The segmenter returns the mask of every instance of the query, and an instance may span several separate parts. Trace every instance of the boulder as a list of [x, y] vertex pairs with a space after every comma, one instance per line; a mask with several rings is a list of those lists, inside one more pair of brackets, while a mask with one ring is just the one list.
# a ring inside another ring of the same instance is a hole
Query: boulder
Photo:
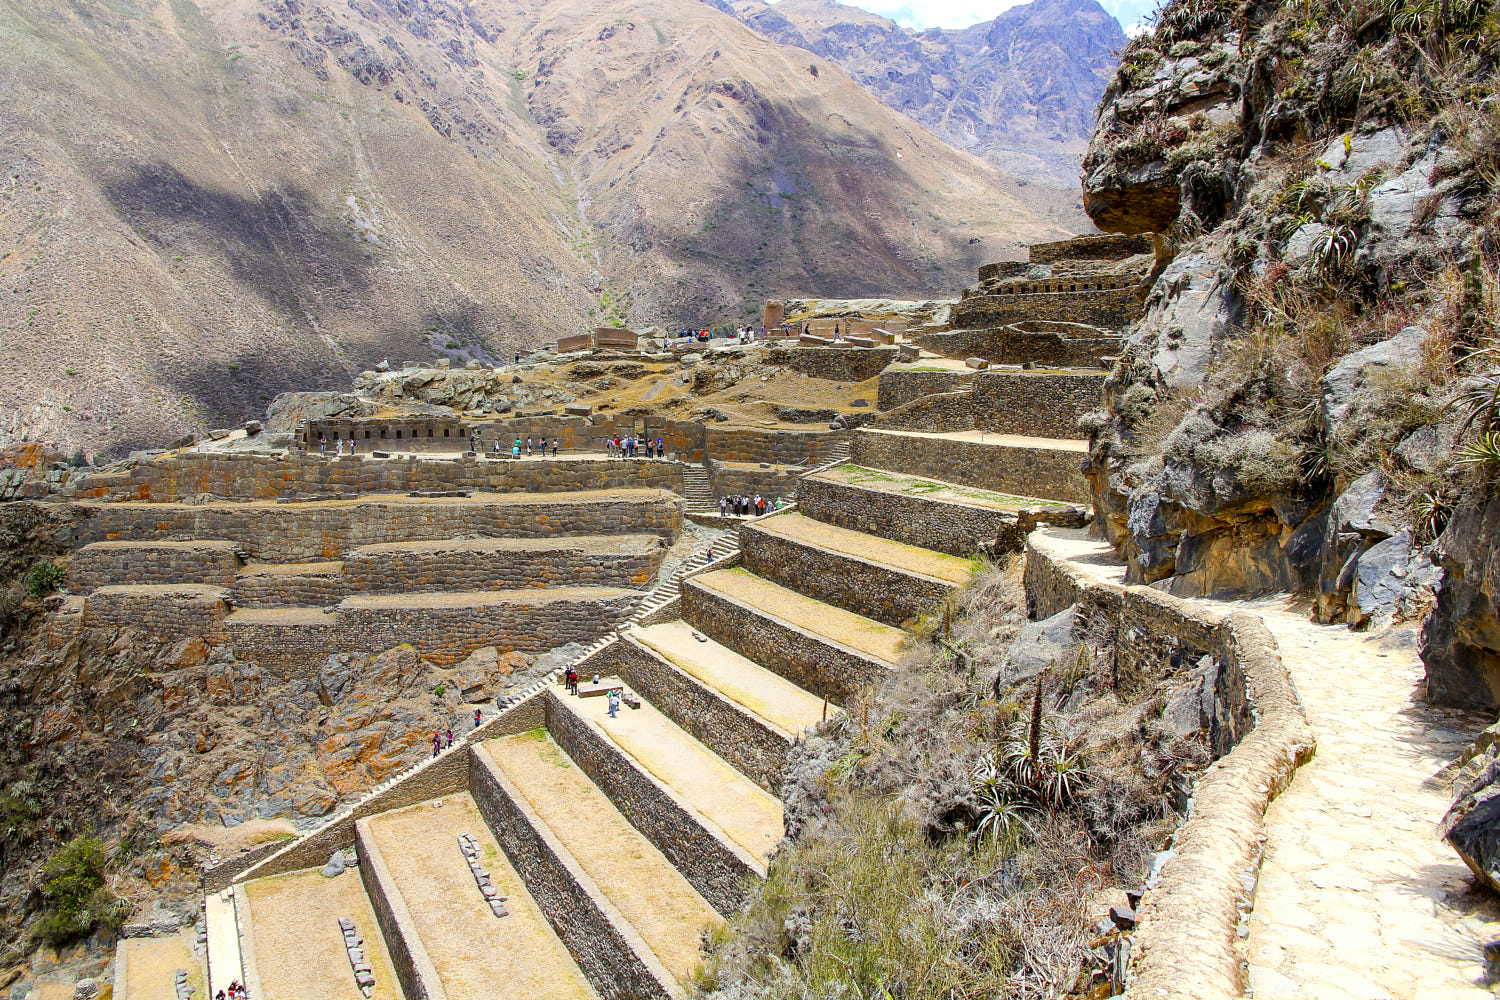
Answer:
[[1215, 757], [1221, 756], [1236, 745], [1244, 728], [1245, 704], [1242, 681], [1238, 689], [1225, 678], [1222, 664], [1216, 657], [1204, 656], [1198, 662], [1181, 687], [1171, 694], [1162, 710], [1162, 721], [1179, 735], [1188, 736], [1201, 731], [1206, 733], [1208, 743]]
[[1322, 379], [1321, 415], [1325, 429], [1331, 431], [1343, 422], [1358, 393], [1376, 370], [1394, 367], [1408, 368], [1420, 362], [1426, 332], [1419, 327], [1409, 326], [1402, 329], [1396, 336], [1344, 356]]
[[343, 853], [342, 851], [337, 851], [332, 854], [320, 873], [323, 877], [328, 878], [335, 877], [341, 874], [346, 870], [346, 866]]
[[1477, 878], [1494, 892], [1500, 893], [1500, 764], [1494, 746], [1486, 752], [1484, 765], [1473, 779], [1461, 786], [1440, 827], [1443, 836], [1474, 873]]
[[1500, 491], [1492, 484], [1460, 503], [1433, 549], [1441, 572], [1433, 587], [1435, 602], [1422, 626], [1419, 650], [1426, 669], [1427, 696], [1437, 703], [1469, 709], [1491, 711], [1500, 708]]
[[1023, 626], [1012, 643], [998, 671], [993, 684], [997, 697], [1006, 689], [1022, 684], [1050, 668], [1066, 669], [1071, 667], [1078, 651], [1079, 641], [1074, 632], [1078, 607], [1074, 605], [1048, 618]]
[[261, 421], [253, 420], [244, 424], [244, 429], [247, 435], [252, 437], [260, 433], [265, 428]]
[[1408, 565], [1413, 556], [1411, 531], [1404, 530], [1373, 545], [1358, 556], [1354, 572], [1353, 587], [1349, 603], [1349, 625], [1362, 628], [1373, 622], [1378, 625], [1394, 617], [1400, 599], [1407, 585]]

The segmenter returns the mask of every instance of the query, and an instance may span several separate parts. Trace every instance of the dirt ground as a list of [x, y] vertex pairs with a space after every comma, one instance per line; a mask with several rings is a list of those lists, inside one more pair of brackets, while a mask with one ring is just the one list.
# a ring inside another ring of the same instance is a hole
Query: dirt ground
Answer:
[[[597, 1000], [596, 995], [501, 852], [469, 794], [458, 794], [377, 816], [371, 820], [371, 831], [450, 1000]], [[493, 883], [508, 900], [509, 916], [496, 918], [485, 903], [455, 839], [463, 832], [477, 837]]]
[[206, 981], [202, 961], [192, 950], [192, 929], [184, 929], [173, 935], [155, 938], [141, 938], [126, 940], [124, 951], [127, 993], [115, 995], [115, 1000], [175, 1000], [175, 977], [178, 969], [187, 969], [189, 976], [188, 980], [198, 998], [207, 998]]
[[[364, 943], [376, 984], [371, 1000], [405, 1000], [356, 868], [330, 879], [313, 870], [252, 881], [245, 886], [250, 906], [255, 971], [267, 1000], [290, 997], [299, 1000], [361, 1000], [337, 919], [351, 917]], [[209, 1000], [206, 993], [195, 996], [195, 1000]]]

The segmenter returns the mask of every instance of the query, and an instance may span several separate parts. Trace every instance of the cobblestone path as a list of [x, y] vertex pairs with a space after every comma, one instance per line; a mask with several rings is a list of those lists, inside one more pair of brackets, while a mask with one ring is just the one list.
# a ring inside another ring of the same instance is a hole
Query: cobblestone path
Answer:
[[[1238, 611], [1258, 614], [1275, 637], [1316, 737], [1316, 756], [1297, 770], [1290, 786], [1271, 803], [1265, 818], [1266, 846], [1245, 940], [1250, 994], [1258, 1000], [1481, 1000], [1500, 994], [1486, 985], [1483, 945], [1500, 939], [1500, 904], [1476, 884], [1466, 866], [1435, 831], [1452, 797], [1434, 778], [1492, 718], [1428, 705], [1422, 698], [1423, 669], [1410, 632], [1370, 634], [1309, 622], [1306, 610], [1282, 596], [1249, 601], [1198, 600], [1204, 608], [1223, 614]], [[1050, 532], [1046, 547], [1102, 582], [1124, 584], [1124, 571], [1108, 545], [1078, 532]]]
[[1413, 648], [1338, 626], [1318, 626], [1283, 599], [1233, 604], [1259, 614], [1276, 638], [1317, 738], [1316, 754], [1266, 812], [1267, 843], [1246, 941], [1251, 993], [1259, 1000], [1298, 998], [1381, 1000], [1479, 1000], [1495, 995], [1486, 986], [1482, 945], [1500, 938], [1500, 907], [1476, 886], [1466, 866], [1434, 830], [1451, 799], [1446, 789], [1430, 779], [1489, 721], [1477, 715], [1428, 706], [1421, 698], [1423, 667]]

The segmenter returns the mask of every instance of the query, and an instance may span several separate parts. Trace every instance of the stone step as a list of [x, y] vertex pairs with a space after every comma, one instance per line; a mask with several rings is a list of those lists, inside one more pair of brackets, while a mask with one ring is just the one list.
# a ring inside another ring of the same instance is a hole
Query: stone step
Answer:
[[737, 652], [713, 640], [680, 619], [647, 626], [633, 626], [598, 658], [600, 670], [615, 673], [676, 723], [762, 787], [775, 792], [781, 785], [789, 743], [838, 709]]
[[[568, 1000], [593, 1000], [595, 995], [583, 973], [502, 851], [469, 793], [459, 793], [356, 821], [356, 832], [361, 862], [360, 875], [384, 920], [381, 928], [393, 955], [410, 957], [399, 964], [407, 997], [427, 996], [515, 998], [556, 997]], [[471, 834], [479, 844], [482, 864], [504, 901], [508, 916], [496, 916], [483, 896], [456, 839], [461, 834]], [[261, 995], [298, 996], [295, 990]]]
[[947, 599], [974, 574], [974, 561], [878, 537], [813, 519], [791, 510], [745, 525], [740, 538], [742, 565], [756, 575], [854, 613], [897, 626]]
[[745, 901], [749, 880], [765, 878], [767, 857], [782, 836], [781, 803], [643, 700], [637, 709], [621, 704], [617, 718], [609, 717], [606, 697], [577, 698], [549, 688], [546, 705], [547, 728], [553, 739], [609, 798], [618, 810], [673, 863], [704, 898], [725, 916], [733, 915]]
[[899, 660], [907, 637], [901, 630], [815, 599], [755, 575], [742, 567], [709, 571], [684, 581], [682, 616], [692, 627], [815, 695], [825, 697], [836, 704], [849, 704], [863, 687], [876, 683]]
[[[296, 997], [311, 1000], [349, 1000], [360, 996], [338, 918], [352, 919], [358, 935], [364, 939], [364, 955], [375, 981], [371, 1000], [398, 1000], [414, 994], [403, 989], [392, 954], [361, 879], [363, 869], [349, 869], [334, 878], [323, 878], [318, 868], [253, 880], [235, 888], [244, 895], [247, 919], [240, 929], [246, 943], [244, 979], [252, 997]], [[228, 984], [215, 978], [211, 994], [197, 1000], [206, 1000]]]
[[539, 731], [487, 742], [475, 748], [472, 780], [477, 800], [505, 850], [602, 997], [633, 997], [682, 995], [699, 960], [703, 932], [724, 921], [663, 854], [624, 818], [610, 801], [548, 735]]
[[991, 491], [935, 479], [846, 463], [799, 480], [798, 513], [821, 522], [858, 532], [961, 557], [973, 556], [981, 542], [992, 542], [1003, 532], [1014, 532], [1017, 514], [1022, 508], [1048, 504], [1046, 500]]
[[852, 459], [858, 465], [936, 479], [996, 492], [1038, 494], [1053, 501], [1088, 503], [1091, 495], [1081, 470], [1088, 452], [1088, 441], [997, 434], [978, 430], [940, 433], [862, 428], [855, 432]]
[[69, 564], [68, 589], [73, 593], [85, 593], [107, 585], [160, 585], [193, 584], [226, 587], [233, 583], [239, 566], [238, 550], [234, 543], [227, 540], [204, 539], [195, 541], [104, 541], [87, 544], [74, 550]]

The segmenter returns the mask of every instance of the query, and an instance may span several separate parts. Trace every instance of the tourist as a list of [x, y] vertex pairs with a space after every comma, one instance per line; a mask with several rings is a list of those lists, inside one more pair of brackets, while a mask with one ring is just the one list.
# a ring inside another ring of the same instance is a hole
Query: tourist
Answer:
[[558, 448], [558, 440], [554, 437], [552, 448], [552, 453], [554, 458], [558, 457], [557, 456]]
[[720, 498], [719, 503], [720, 513], [721, 517], [726, 516], [727, 512], [727, 505], [728, 501], [727, 498]]
[[493, 443], [492, 450], [494, 457], [498, 459], [502, 455], [501, 444], [498, 434]]
[[512, 455], [513, 459], [520, 459], [521, 441], [518, 437], [514, 442], [512, 450]]
[[565, 689], [568, 693], [576, 696], [578, 693], [578, 686], [579, 676], [575, 667], [569, 666], [565, 674]]
[[664, 439], [659, 436], [656, 440], [656, 444], [657, 458], [659, 459], [664, 458]]
[[620, 701], [620, 692], [618, 688], [611, 688], [608, 693], [608, 705], [610, 717], [613, 718], [617, 717], [617, 713]]
[[547, 439], [543, 436], [540, 440], [540, 456], [544, 458], [546, 457], [547, 449]]
[[527, 457], [533, 457], [533, 443], [532, 438], [528, 436], [526, 439], [526, 451]]
[[351, 436], [348, 442], [349, 450], [349, 454], [351, 457], [355, 455], [356, 451], [356, 442], [351, 430]]
[[326, 452], [327, 442], [325, 433], [320, 432], [320, 436], [319, 440], [320, 446], [320, 455], [326, 456]]
[[476, 729], [480, 727], [481, 723], [481, 710], [476, 707], [474, 714], [474, 728]]
[[341, 438], [335, 437], [336, 451], [336, 458], [343, 458], [343, 441]]
[[446, 730], [446, 737], [447, 747], [451, 748], [454, 740], [452, 729], [450, 728]]
[[433, 757], [436, 758], [439, 754], [441, 750], [441, 742], [439, 733], [434, 732], [433, 737]]

